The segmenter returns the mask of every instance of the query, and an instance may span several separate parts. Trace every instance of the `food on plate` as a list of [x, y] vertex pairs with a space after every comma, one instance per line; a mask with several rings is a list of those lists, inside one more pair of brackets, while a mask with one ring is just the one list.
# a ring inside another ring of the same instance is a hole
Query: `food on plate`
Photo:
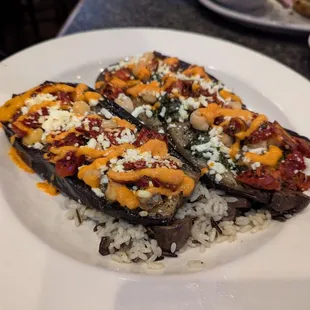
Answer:
[[308, 0], [295, 0], [293, 4], [293, 9], [300, 14], [306, 17], [310, 18], [310, 1]]
[[[203, 266], [199, 253], [203, 253], [206, 249], [217, 243], [236, 241], [239, 234], [248, 232], [255, 233], [268, 228], [271, 224], [271, 213], [262, 209], [256, 210], [246, 199], [225, 196], [220, 192], [208, 188], [199, 182], [190, 198], [176, 213], [175, 220], [168, 225], [153, 226], [133, 225], [122, 219], [118, 220], [96, 209], [91, 209], [72, 200], [65, 203], [68, 210], [66, 217], [70, 220], [74, 220], [77, 226], [90, 221], [95, 225], [94, 231], [101, 240], [99, 250], [100, 255], [111, 255], [112, 259], [120, 263], [145, 262], [147, 269], [163, 269], [166, 265], [161, 260], [165, 257], [175, 257], [192, 248], [198, 248], [199, 252], [188, 263], [189, 269], [196, 269], [193, 262], [199, 262], [199, 267]], [[234, 217], [227, 217], [231, 210], [235, 210]]]
[[267, 116], [247, 109], [239, 96], [214, 77], [207, 73], [203, 67], [186, 63], [175, 57], [169, 57], [156, 52], [149, 52], [140, 56], [127, 58], [107, 68], [99, 75], [95, 87], [104, 97], [114, 101], [153, 130], [163, 133], [167, 133], [172, 143], [181, 154], [201, 170], [202, 180], [207, 185], [224, 191], [229, 194], [247, 198], [257, 207], [263, 206], [269, 210], [274, 218], [283, 219], [283, 215], [292, 214], [302, 210], [309, 204], [309, 197], [303, 193], [310, 188], [310, 143], [308, 139], [282, 127], [277, 121], [270, 121]]
[[[167, 256], [176, 257], [188, 248], [199, 247], [202, 252], [213, 243], [236, 240], [237, 234], [249, 231], [253, 233], [267, 228], [271, 222], [270, 211], [262, 209], [256, 210], [248, 199], [241, 197], [231, 197], [213, 189], [208, 189], [199, 181], [200, 171], [192, 165], [171, 147], [166, 135], [150, 130], [124, 109], [101, 95], [84, 84], [46, 82], [19, 95], [15, 95], [0, 108], [0, 121], [7, 137], [12, 145], [9, 153], [14, 162], [25, 171], [31, 173], [35, 172], [45, 180], [36, 186], [50, 195], [57, 195], [58, 191], [67, 196], [67, 218], [75, 221], [77, 227], [87, 221], [93, 223], [95, 231], [100, 239], [99, 250], [100, 255], [109, 255], [119, 263], [146, 262], [149, 269], [161, 269], [163, 265], [160, 261]], [[189, 261], [189, 266], [194, 265], [196, 261]]]
[[293, 9], [295, 11], [301, 15], [305, 16], [306, 17], [310, 17], [310, 1], [308, 0], [278, 0], [279, 4], [280, 2], [284, 7]]
[[[179, 155], [173, 150], [169, 151], [166, 136], [144, 128], [135, 118], [128, 119], [120, 118], [113, 104], [105, 104], [101, 102], [102, 96], [84, 84], [73, 84], [46, 82], [7, 101], [0, 109], [0, 120], [7, 136], [21, 158], [37, 173], [60, 191], [74, 200], [118, 218], [122, 218], [134, 223], [140, 223], [146, 225], [158, 225], [167, 224], [172, 221], [177, 210], [186, 197], [190, 196], [199, 178], [199, 173]], [[47, 186], [40, 183], [39, 187], [53, 194]]]
[[285, 7], [287, 8], [291, 8], [293, 5], [294, 0], [276, 0]]

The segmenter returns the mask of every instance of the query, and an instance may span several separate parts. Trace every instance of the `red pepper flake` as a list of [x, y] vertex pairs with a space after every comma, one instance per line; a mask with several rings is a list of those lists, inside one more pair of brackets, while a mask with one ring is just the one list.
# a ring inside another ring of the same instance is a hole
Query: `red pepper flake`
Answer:
[[237, 175], [237, 180], [252, 187], [260, 189], [269, 190], [281, 190], [281, 172], [266, 166], [262, 166], [254, 170], [250, 169], [243, 172], [238, 176]]
[[64, 105], [70, 104], [74, 101], [73, 98], [73, 94], [68, 92], [58, 91], [54, 93], [53, 94], [53, 95], [58, 97], [58, 98], [61, 103], [62, 104], [66, 104]]
[[292, 190], [299, 190], [303, 191], [310, 188], [310, 178], [303, 173], [306, 168], [303, 155], [300, 151], [295, 150], [295, 151], [287, 156], [284, 162], [282, 162], [279, 168], [283, 182], [285, 187]]
[[126, 81], [130, 80], [131, 73], [129, 69], [127, 68], [122, 68], [118, 70], [114, 73], [115, 76], [124, 81]]
[[144, 176], [138, 180], [135, 184], [138, 188], [146, 188], [150, 187], [150, 182], [152, 182], [153, 186], [156, 187], [160, 187], [161, 185], [162, 184], [158, 181], [149, 177], [145, 176]]
[[57, 147], [68, 146], [75, 146], [76, 144], [78, 145], [82, 145], [84, 144], [83, 137], [81, 136], [76, 136], [76, 134], [74, 133], [69, 133], [64, 139], [60, 140], [55, 140], [53, 144], [53, 146]]
[[120, 93], [123, 93], [123, 90], [119, 88], [113, 86], [109, 84], [108, 84], [104, 90], [103, 95], [107, 97], [107, 98], [111, 100], [115, 100], [118, 97]]
[[148, 167], [147, 162], [144, 160], [137, 160], [139, 161], [131, 162], [125, 162], [123, 165], [125, 170], [136, 170], [143, 169], [147, 167]]
[[304, 157], [310, 158], [310, 142], [304, 140], [304, 139], [296, 137], [294, 137], [294, 139], [297, 145], [297, 150], [301, 152]]
[[41, 115], [37, 112], [29, 114], [28, 114], [26, 118], [22, 121], [23, 124], [28, 127], [34, 129], [40, 128], [41, 126], [41, 124], [39, 122], [39, 118]]
[[264, 124], [261, 126], [248, 137], [249, 144], [250, 143], [255, 144], [261, 142], [261, 141], [265, 141], [271, 137], [275, 134], [275, 131], [272, 125], [272, 124], [267, 123], [269, 124]]
[[78, 167], [82, 165], [85, 160], [85, 156], [81, 156], [77, 157], [74, 153], [73, 151], [69, 151], [64, 158], [61, 159], [56, 162], [55, 166], [56, 172], [59, 176], [63, 177], [72, 176], [77, 173], [78, 169]]
[[13, 123], [12, 125], [12, 129], [18, 138], [21, 138], [27, 135], [27, 132], [24, 131], [19, 128]]
[[248, 127], [244, 120], [243, 120], [240, 118], [232, 118], [229, 122], [228, 126], [225, 129], [224, 127], [224, 132], [229, 135], [231, 136], [235, 136], [237, 133], [241, 132], [246, 131]]
[[153, 139], [157, 139], [163, 141], [167, 144], [168, 144], [168, 139], [166, 135], [158, 133], [154, 131], [144, 128], [137, 134], [136, 140], [134, 144], [136, 146], [140, 146]]

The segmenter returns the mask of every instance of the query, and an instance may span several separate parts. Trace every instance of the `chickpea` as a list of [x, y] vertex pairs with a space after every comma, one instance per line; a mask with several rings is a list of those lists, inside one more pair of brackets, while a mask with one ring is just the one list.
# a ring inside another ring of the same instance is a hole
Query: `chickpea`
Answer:
[[23, 137], [22, 142], [23, 144], [27, 145], [31, 145], [37, 142], [40, 142], [43, 134], [43, 130], [40, 128], [36, 129], [35, 129], [28, 134], [27, 136]]
[[144, 53], [141, 59], [142, 60], [143, 60], [147, 63], [152, 61], [154, 58], [154, 53], [152, 52], [148, 52]]
[[144, 60], [140, 60], [132, 69], [133, 76], [134, 75], [137, 79], [139, 76], [139, 74], [142, 68], [146, 66], [146, 62]]
[[225, 106], [232, 109], [242, 109], [242, 105], [241, 102], [234, 101], [230, 102], [230, 103]]
[[170, 155], [166, 157], [167, 159], [173, 161], [175, 163], [180, 167], [184, 166], [183, 165], [183, 162], [179, 159], [173, 156]]
[[117, 126], [117, 124], [112, 120], [103, 120], [101, 126], [104, 128], [116, 128]]
[[155, 94], [151, 91], [146, 91], [142, 94], [142, 98], [146, 103], [153, 104], [157, 101], [157, 98]]
[[82, 101], [77, 101], [73, 104], [72, 111], [73, 109], [73, 113], [80, 115], [85, 115], [85, 114], [90, 112], [90, 107], [86, 102]]
[[193, 112], [190, 117], [190, 122], [193, 128], [197, 130], [203, 131], [207, 131], [209, 129], [209, 125], [207, 121], [199, 111], [200, 110], [197, 110]]
[[247, 147], [251, 149], [262, 148], [267, 148], [268, 146], [268, 141], [266, 140], [264, 141], [262, 141], [254, 144], [250, 144], [246, 145], [249, 146]]
[[134, 109], [134, 106], [132, 100], [127, 96], [122, 96], [115, 99], [115, 102], [127, 111], [127, 112], [132, 113]]
[[229, 148], [233, 145], [234, 139], [232, 137], [225, 133], [224, 132], [221, 136], [221, 141], [225, 146]]
[[115, 186], [111, 185], [111, 184], [109, 181], [107, 188], [106, 193], [105, 191], [106, 197], [107, 199], [111, 201], [115, 201], [117, 196], [117, 191]]

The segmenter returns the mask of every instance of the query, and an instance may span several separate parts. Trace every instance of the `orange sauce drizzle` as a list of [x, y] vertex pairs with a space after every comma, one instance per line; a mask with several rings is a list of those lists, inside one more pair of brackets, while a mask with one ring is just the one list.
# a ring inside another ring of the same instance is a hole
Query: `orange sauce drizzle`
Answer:
[[59, 191], [58, 193], [57, 188], [50, 184], [46, 182], [39, 182], [36, 184], [37, 188], [38, 188], [42, 191], [52, 196], [55, 196], [59, 194]]
[[28, 173], [29, 173], [33, 174], [34, 172], [23, 160], [20, 156], [17, 151], [14, 147], [11, 147], [9, 151], [9, 155], [11, 159], [14, 163], [17, 166], [21, 169]]

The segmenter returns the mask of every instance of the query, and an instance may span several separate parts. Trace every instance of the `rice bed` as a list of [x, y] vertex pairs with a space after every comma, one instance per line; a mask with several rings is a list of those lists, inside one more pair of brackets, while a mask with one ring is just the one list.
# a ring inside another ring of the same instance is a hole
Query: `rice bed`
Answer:
[[[242, 216], [237, 217], [235, 221], [228, 221], [222, 220], [227, 214], [227, 202], [234, 202], [237, 198], [224, 196], [222, 192], [208, 189], [203, 185], [199, 183], [188, 202], [183, 207], [179, 209], [176, 215], [176, 219], [181, 219], [187, 216], [193, 218], [193, 224], [190, 236], [185, 246], [177, 252], [175, 252], [176, 246], [175, 242], [171, 246], [171, 252], [178, 254], [185, 252], [187, 248], [200, 247], [200, 252], [204, 252], [206, 248], [210, 248], [212, 243], [231, 242], [236, 241], [238, 233], [255, 233], [269, 227], [271, 223], [271, 214], [266, 210], [251, 210], [247, 212]], [[68, 199], [65, 206], [68, 210], [66, 214], [66, 219], [74, 221], [76, 226], [81, 225], [84, 221], [92, 222], [96, 228], [96, 233], [100, 239], [104, 237], [109, 238], [111, 242], [108, 249], [112, 259], [120, 263], [147, 262], [148, 269], [161, 269], [164, 265], [155, 261], [162, 257], [162, 251], [156, 240], [149, 237], [147, 233], [147, 229], [141, 225], [133, 225], [121, 219], [117, 219], [103, 213], [103, 212], [88, 208], [83, 205]], [[214, 220], [218, 227], [214, 227]]]

